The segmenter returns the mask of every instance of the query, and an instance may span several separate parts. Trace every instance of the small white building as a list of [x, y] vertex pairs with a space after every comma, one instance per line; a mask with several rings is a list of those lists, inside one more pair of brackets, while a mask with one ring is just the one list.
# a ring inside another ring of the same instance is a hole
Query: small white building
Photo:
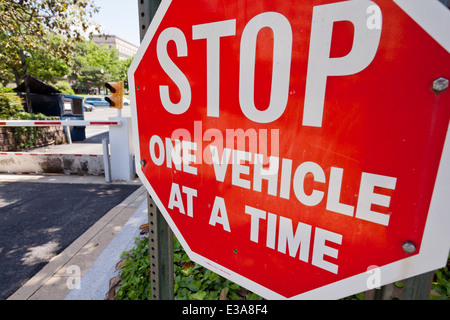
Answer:
[[136, 54], [138, 50], [137, 46], [133, 44], [114, 35], [100, 36], [102, 35], [93, 35], [92, 41], [100, 46], [105, 43], [110, 49], [115, 47], [119, 54], [119, 59], [124, 60], [132, 57]]

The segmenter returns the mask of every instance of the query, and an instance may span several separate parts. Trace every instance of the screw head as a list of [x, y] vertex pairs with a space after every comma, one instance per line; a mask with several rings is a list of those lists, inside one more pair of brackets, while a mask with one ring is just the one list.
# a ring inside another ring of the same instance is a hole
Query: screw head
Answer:
[[146, 164], [146, 161], [145, 160], [141, 160], [140, 163], [144, 168]]
[[449, 80], [441, 77], [442, 78], [436, 79], [433, 83], [433, 87], [432, 85], [433, 90], [437, 92], [441, 92], [445, 90], [449, 87]]
[[414, 243], [413, 243], [409, 241], [405, 241], [402, 246], [403, 250], [408, 253], [412, 253], [416, 251], [416, 247], [415, 247]]

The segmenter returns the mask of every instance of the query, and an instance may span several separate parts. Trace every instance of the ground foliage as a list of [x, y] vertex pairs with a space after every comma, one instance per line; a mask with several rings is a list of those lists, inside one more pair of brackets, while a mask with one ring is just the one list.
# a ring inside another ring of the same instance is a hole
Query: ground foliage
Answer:
[[[178, 240], [174, 237], [174, 298], [177, 300], [258, 300], [262, 298], [240, 286], [199, 265], [191, 261], [181, 246]], [[132, 249], [122, 254], [122, 260], [117, 267], [121, 268], [120, 275], [120, 282], [116, 279], [112, 281], [113, 287], [120, 286], [118, 290], [115, 294], [115, 299], [120, 300], [151, 300], [151, 294], [150, 263], [148, 237], [144, 236], [136, 239], [136, 246]]]
[[[205, 268], [191, 261], [178, 240], [174, 237], [174, 291], [176, 300], [261, 300], [261, 297]], [[150, 260], [148, 236], [141, 236], [135, 239], [135, 247], [129, 251], [123, 252], [121, 259], [116, 268], [121, 270], [116, 278], [111, 279], [109, 299], [124, 300], [151, 300]], [[450, 300], [450, 256], [446, 267], [436, 270], [429, 300]], [[358, 293], [341, 300], [364, 300], [364, 293]], [[400, 288], [403, 284], [399, 281], [394, 284]]]
[[450, 255], [446, 267], [442, 268], [443, 269], [436, 270], [432, 289], [433, 289], [430, 298], [432, 300], [450, 300]]

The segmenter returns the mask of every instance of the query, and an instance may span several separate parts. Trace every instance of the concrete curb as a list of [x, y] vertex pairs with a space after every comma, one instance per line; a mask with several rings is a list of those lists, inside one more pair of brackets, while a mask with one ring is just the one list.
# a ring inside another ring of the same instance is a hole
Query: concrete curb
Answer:
[[[138, 211], [137, 209], [145, 202], [146, 196], [146, 189], [142, 186], [120, 204], [111, 210], [105, 215], [61, 253], [53, 258], [49, 263], [12, 295], [6, 300], [63, 300], [71, 291], [68, 287], [68, 283], [72, 280], [74, 276], [83, 277], [95, 263], [102, 253], [109, 245], [119, 233], [130, 218]], [[120, 253], [113, 261], [100, 260], [106, 263], [110, 264], [114, 267], [120, 257]], [[85, 288], [95, 290], [94, 286], [91, 285], [85, 281]], [[79, 274], [74, 274], [72, 267], [75, 266]], [[132, 221], [126, 230], [131, 230]], [[126, 231], [120, 236], [125, 238]], [[109, 266], [103, 266], [104, 269], [109, 268]], [[138, 220], [132, 219], [135, 223]], [[107, 289], [103, 294], [106, 295]]]

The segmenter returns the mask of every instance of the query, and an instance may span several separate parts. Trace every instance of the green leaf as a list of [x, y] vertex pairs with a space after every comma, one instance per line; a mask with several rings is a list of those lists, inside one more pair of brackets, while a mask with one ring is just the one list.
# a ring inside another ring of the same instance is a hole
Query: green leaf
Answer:
[[231, 289], [227, 295], [227, 297], [231, 300], [240, 300], [240, 298], [238, 294], [234, 291], [231, 291]]
[[184, 276], [188, 276], [192, 274], [193, 269], [191, 266], [190, 268], [184, 269], [181, 270], [181, 271]]
[[218, 300], [219, 296], [219, 292], [217, 291], [210, 291], [209, 294], [206, 299], [209, 300]]
[[436, 270], [435, 273], [436, 276], [438, 281], [442, 279], [442, 270]]
[[245, 300], [259, 300], [260, 297], [256, 294], [254, 293], [250, 293], [252, 294], [247, 294], [245, 298], [247, 299]]
[[236, 284], [232, 284], [230, 287], [230, 289], [235, 290], [239, 290], [240, 288], [240, 286]]
[[218, 280], [220, 277], [218, 274], [211, 272], [208, 277], [210, 279], [208, 280], [214, 281]]
[[360, 292], [362, 293], [359, 293], [355, 295], [358, 300], [365, 300], [365, 292]]
[[179, 288], [179, 289], [176, 296], [175, 297], [176, 300], [188, 300], [189, 296], [189, 292], [187, 288]]
[[206, 296], [207, 293], [204, 291], [199, 291], [195, 293], [190, 295], [189, 298], [191, 300], [204, 300]]
[[195, 292], [200, 290], [201, 285], [201, 281], [193, 281], [189, 283], [187, 287], [192, 291]]

